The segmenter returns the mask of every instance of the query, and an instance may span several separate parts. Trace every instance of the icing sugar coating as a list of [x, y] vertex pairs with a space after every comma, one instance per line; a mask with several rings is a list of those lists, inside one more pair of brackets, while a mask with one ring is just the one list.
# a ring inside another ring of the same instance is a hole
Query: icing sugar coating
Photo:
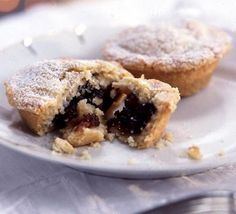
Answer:
[[115, 80], [127, 75], [129, 76], [131, 75], [117, 64], [115, 64], [99, 60], [68, 60], [57, 59], [53, 60], [42, 61], [37, 63], [26, 67], [16, 74], [8, 81], [5, 84], [8, 97], [9, 103], [19, 109], [30, 111], [38, 114], [45, 105], [57, 105], [58, 97], [63, 97], [66, 90], [72, 90], [70, 89], [77, 86], [82, 76], [86, 79], [91, 78], [91, 73], [101, 72], [101, 75], [105, 74], [107, 78], [113, 79]]
[[194, 66], [204, 64], [222, 58], [229, 48], [231, 41], [230, 37], [225, 33], [212, 27], [209, 27], [201, 23], [194, 21], [181, 21], [173, 23], [170, 22], [166, 23], [160, 23], [154, 26], [140, 26], [133, 28], [126, 29], [110, 41], [109, 41], [105, 47], [105, 57], [108, 59], [117, 60], [127, 68], [131, 68], [135, 67], [135, 64], [144, 68], [147, 67], [153, 67], [157, 66], [163, 70], [170, 71], [174, 68], [180, 69], [192, 69]]

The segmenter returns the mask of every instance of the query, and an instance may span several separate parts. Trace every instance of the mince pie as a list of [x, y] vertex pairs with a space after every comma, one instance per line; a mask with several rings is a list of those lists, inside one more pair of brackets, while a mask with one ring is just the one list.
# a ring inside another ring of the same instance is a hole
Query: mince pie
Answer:
[[105, 118], [107, 119], [107, 127], [109, 132], [113, 132], [122, 141], [128, 143], [131, 147], [146, 148], [153, 146], [159, 140], [172, 113], [173, 113], [180, 98], [178, 89], [174, 88], [167, 84], [157, 80], [151, 79], [148, 80], [141, 78], [126, 77], [121, 80], [112, 84], [112, 86], [116, 91], [117, 95], [115, 101], [115, 105], [112, 105], [105, 114]]
[[157, 79], [170, 84], [170, 85], [179, 89], [181, 96], [188, 96], [194, 94], [207, 85], [213, 72], [219, 61], [229, 50], [231, 46], [231, 41], [228, 35], [224, 32], [218, 29], [204, 25], [204, 24], [194, 21], [183, 21], [169, 22], [156, 24], [155, 26], [140, 26], [127, 29], [117, 35], [106, 44], [104, 50], [104, 57], [108, 60], [113, 60], [118, 62], [126, 69], [131, 72], [134, 76], [138, 77], [144, 74], [146, 78]]
[[177, 89], [173, 88], [167, 84], [156, 80], [146, 80], [142, 78], [134, 78], [131, 74], [116, 63], [97, 60], [64, 60], [58, 59], [39, 62], [34, 65], [27, 67], [15, 75], [5, 84], [7, 96], [10, 104], [17, 108], [22, 118], [31, 129], [39, 135], [43, 135], [54, 129], [60, 129], [62, 134], [61, 138], [74, 147], [100, 142], [108, 138], [109, 134], [115, 134], [121, 141], [126, 142], [131, 146], [139, 148], [145, 148], [154, 145], [159, 139], [171, 114], [175, 110], [176, 105], [179, 100], [179, 93]]

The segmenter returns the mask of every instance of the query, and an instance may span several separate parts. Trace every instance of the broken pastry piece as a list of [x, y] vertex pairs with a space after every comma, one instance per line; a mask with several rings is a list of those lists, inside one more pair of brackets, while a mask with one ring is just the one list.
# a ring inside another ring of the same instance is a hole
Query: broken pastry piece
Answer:
[[82, 99], [84, 100], [79, 101], [77, 105], [77, 108], [78, 116], [71, 121], [70, 125], [66, 127], [63, 131], [63, 138], [65, 139], [71, 144], [75, 147], [91, 144], [97, 143], [105, 140], [105, 137], [107, 133], [106, 128], [103, 117], [104, 115], [103, 111], [88, 103], [87, 104], [87, 99]]
[[27, 67], [12, 77], [9, 81], [5, 83], [6, 91], [9, 103], [18, 109], [22, 118], [33, 132], [39, 135], [43, 135], [53, 129], [58, 129], [65, 128], [72, 120], [78, 116], [77, 105], [80, 100], [87, 99], [87, 102], [104, 111], [109, 107], [112, 101], [110, 97], [110, 90], [111, 84], [125, 77], [133, 77], [130, 73], [117, 64], [98, 60], [65, 60], [58, 59], [39, 62], [31, 66]]
[[58, 153], [65, 154], [74, 154], [75, 152], [75, 150], [71, 144], [67, 141], [63, 139], [56, 137], [52, 143], [52, 150]]
[[142, 78], [135, 78], [127, 71], [117, 64], [98, 60], [82, 61], [84, 60], [50, 60], [38, 63], [25, 69], [11, 78], [5, 85], [8, 98], [10, 104], [18, 109], [23, 119], [32, 130], [39, 135], [43, 135], [52, 130], [57, 129], [61, 130], [63, 139], [74, 147], [97, 143], [109, 138], [110, 134], [115, 134], [120, 140], [129, 144], [130, 146], [138, 148], [147, 148], [153, 146], [159, 140], [164, 129], [171, 114], [175, 110], [176, 105], [180, 98], [178, 90], [165, 83], [155, 80], [146, 80]]
[[[180, 98], [178, 89], [174, 88], [167, 84], [157, 80], [148, 80], [141, 78], [136, 78], [128, 77], [112, 84], [112, 87], [117, 90], [117, 94], [121, 94], [116, 102], [115, 107], [111, 106], [112, 110], [108, 109], [107, 123], [108, 131], [115, 133], [120, 140], [127, 143], [132, 147], [143, 148], [147, 148], [153, 146], [161, 137], [167, 123], [172, 113], [173, 113]], [[120, 104], [118, 108], [118, 103]]]

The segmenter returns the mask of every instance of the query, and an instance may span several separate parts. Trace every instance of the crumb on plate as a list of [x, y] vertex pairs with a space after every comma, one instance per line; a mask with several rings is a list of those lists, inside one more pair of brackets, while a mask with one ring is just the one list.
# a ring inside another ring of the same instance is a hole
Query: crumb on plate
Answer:
[[136, 147], [137, 145], [137, 144], [132, 136], [129, 136], [127, 139], [127, 141], [130, 147]]
[[224, 149], [222, 149], [218, 152], [218, 156], [222, 156], [221, 157], [225, 155], [225, 153]]
[[79, 155], [81, 160], [90, 160], [91, 159], [91, 155], [88, 150], [86, 150], [82, 151]]
[[114, 140], [115, 136], [115, 134], [111, 133], [107, 133], [106, 137], [109, 142], [112, 142]]
[[66, 140], [62, 139], [58, 137], [53, 141], [52, 148], [52, 150], [58, 153], [67, 154], [74, 154], [75, 152], [75, 150], [71, 144]]
[[133, 165], [138, 163], [138, 161], [134, 158], [130, 158], [127, 163], [129, 164], [127, 165]]
[[189, 158], [194, 160], [198, 160], [202, 159], [202, 154], [200, 148], [198, 146], [192, 145], [194, 146], [190, 146], [187, 151], [188, 156]]

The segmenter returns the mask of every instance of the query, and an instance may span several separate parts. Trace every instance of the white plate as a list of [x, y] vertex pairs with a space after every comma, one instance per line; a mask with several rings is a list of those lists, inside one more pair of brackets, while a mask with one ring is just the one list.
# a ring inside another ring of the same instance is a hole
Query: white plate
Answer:
[[[117, 141], [112, 143], [104, 142], [100, 148], [88, 148], [92, 158], [91, 160], [80, 160], [78, 155], [72, 156], [55, 155], [51, 152], [49, 142], [51, 135], [40, 137], [31, 134], [21, 121], [17, 112], [8, 105], [6, 99], [4, 91], [3, 82], [21, 67], [41, 59], [47, 59], [59, 57], [76, 57], [85, 59], [100, 58], [100, 50], [106, 39], [112, 34], [119, 29], [110, 27], [101, 27], [91, 26], [87, 28], [84, 37], [85, 41], [81, 43], [74, 33], [70, 32], [65, 32], [55, 35], [47, 35], [34, 40], [32, 46], [33, 50], [26, 48], [21, 44], [15, 45], [6, 49], [0, 53], [0, 79], [2, 83], [0, 93], [0, 144], [33, 157], [36, 157], [50, 161], [58, 162], [87, 172], [110, 176], [132, 178], [156, 178], [172, 176], [177, 176], [195, 173], [225, 164], [231, 163], [235, 160], [236, 154], [236, 92], [236, 74], [235, 70], [236, 66], [235, 60], [236, 54], [232, 51], [230, 55], [221, 63], [207, 88], [196, 95], [188, 98], [182, 99], [168, 125], [167, 130], [174, 135], [173, 144], [162, 149], [135, 150]], [[182, 156], [187, 148], [193, 144], [199, 146], [203, 154], [203, 159], [199, 161], [194, 161]], [[129, 160], [135, 160], [136, 164], [129, 164]], [[219, 155], [223, 148], [225, 154], [222, 156]], [[79, 149], [78, 153], [87, 148], [84, 147]]]

